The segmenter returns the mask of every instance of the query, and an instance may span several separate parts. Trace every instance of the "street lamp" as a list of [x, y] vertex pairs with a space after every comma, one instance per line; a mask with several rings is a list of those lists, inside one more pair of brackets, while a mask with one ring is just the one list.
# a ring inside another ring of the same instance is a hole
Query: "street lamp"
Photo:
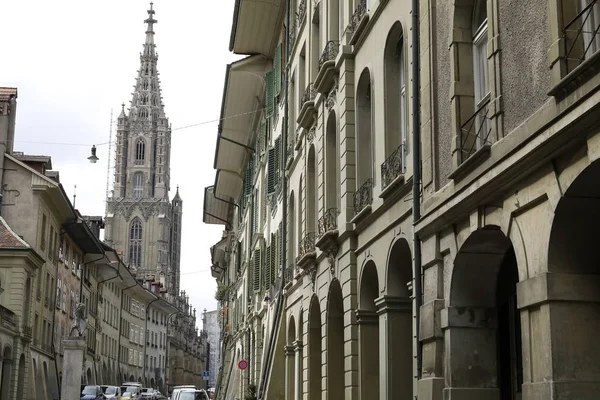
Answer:
[[99, 159], [96, 155], [96, 147], [94, 144], [91, 149], [91, 154], [88, 158], [88, 159], [90, 162], [91, 163], [96, 163]]

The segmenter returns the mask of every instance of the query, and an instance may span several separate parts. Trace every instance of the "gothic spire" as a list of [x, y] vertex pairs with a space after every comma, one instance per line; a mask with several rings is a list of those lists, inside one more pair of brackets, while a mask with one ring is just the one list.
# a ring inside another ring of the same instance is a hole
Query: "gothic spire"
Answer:
[[134, 122], [152, 122], [157, 123], [161, 118], [165, 118], [157, 67], [158, 56], [154, 42], [154, 25], [158, 22], [154, 17], [155, 12], [153, 8], [153, 3], [150, 3], [150, 9], [147, 10], [148, 18], [144, 21], [146, 25], [146, 38], [143, 46], [143, 50], [140, 54], [140, 66], [131, 103], [130, 120]]

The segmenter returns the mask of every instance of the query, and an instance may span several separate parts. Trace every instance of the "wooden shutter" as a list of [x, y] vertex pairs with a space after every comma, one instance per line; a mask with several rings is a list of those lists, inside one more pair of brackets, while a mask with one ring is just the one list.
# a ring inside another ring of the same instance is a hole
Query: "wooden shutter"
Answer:
[[280, 42], [275, 50], [275, 54], [273, 59], [274, 75], [274, 89], [273, 98], [277, 97], [280, 93], [281, 89], [282, 65], [282, 46]]
[[253, 270], [253, 287], [254, 291], [259, 291], [260, 289], [260, 280], [261, 276], [260, 272], [261, 262], [261, 250], [259, 249], [255, 249], [254, 251]]
[[267, 182], [267, 190], [268, 194], [273, 194], [275, 191], [276, 181], [277, 159], [277, 147], [273, 148], [270, 148], [268, 154], [268, 159]]
[[241, 241], [237, 241], [236, 252], [236, 271], [239, 273], [241, 271], [242, 257], [242, 245]]
[[258, 220], [258, 215], [259, 201], [258, 190], [255, 190], [254, 193], [252, 205], [253, 209], [252, 218], [252, 232], [250, 240], [252, 240], [252, 236], [257, 232]]
[[273, 281], [277, 273], [276, 272], [277, 252], [279, 247], [278, 246], [278, 239], [276, 234], [271, 234], [271, 238], [273, 249], [271, 256], [270, 262], [271, 274]]
[[271, 279], [271, 273], [270, 262], [272, 255], [272, 251], [274, 250], [272, 244], [268, 246], [267, 245], [266, 257], [263, 263], [263, 270], [265, 275], [263, 276], [265, 277], [264, 282], [264, 286], [265, 290], [269, 290], [270, 289]]
[[281, 139], [281, 135], [275, 139], [274, 150], [275, 148], [274, 165], [274, 170], [275, 168], [274, 177], [274, 187], [279, 184], [280, 176], [281, 165], [282, 155], [281, 147], [283, 142]]
[[245, 176], [244, 181], [244, 194], [245, 196], [249, 196], [251, 194], [251, 190], [253, 185], [253, 180], [254, 154], [250, 159], [246, 168]]
[[266, 113], [267, 117], [272, 117], [274, 110], [274, 70], [271, 70], [266, 73]]
[[282, 222], [279, 223], [278, 232], [278, 263], [279, 269], [283, 271], [286, 267], [282, 265], [283, 261], [283, 240], [282, 236], [284, 232], [283, 231], [283, 227]]
[[253, 291], [253, 286], [254, 286], [253, 282], [253, 278], [254, 268], [253, 259], [249, 261], [251, 262], [247, 262], [247, 293], [248, 299], [251, 299]]

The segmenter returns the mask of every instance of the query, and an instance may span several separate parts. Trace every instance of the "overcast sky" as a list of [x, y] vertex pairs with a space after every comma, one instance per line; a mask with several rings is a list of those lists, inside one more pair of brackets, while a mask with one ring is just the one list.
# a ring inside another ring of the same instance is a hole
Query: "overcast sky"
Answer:
[[[0, 69], [0, 86], [14, 86], [18, 88], [17, 124], [15, 150], [52, 156], [53, 169], [60, 171], [61, 182], [72, 199], [77, 184], [76, 208], [85, 215], [104, 215], [107, 177], [108, 145], [98, 146], [99, 163], [91, 165], [87, 160], [91, 145], [108, 142], [111, 107], [116, 121], [122, 102], [129, 103], [140, 64], [139, 56], [145, 37], [145, 23], [149, 0], [105, 0], [100, 2], [87, 0], [18, 0], [3, 2], [0, 18], [3, 34]], [[205, 1], [199, 0], [154, 0], [156, 42], [159, 57], [158, 66], [166, 114], [174, 128], [215, 120], [219, 117], [226, 64], [238, 58], [228, 51], [234, 0]], [[218, 242], [223, 226], [202, 224], [203, 187], [214, 184], [213, 158], [218, 122], [210, 122], [195, 127], [173, 131], [171, 155], [171, 199], [178, 184], [184, 207], [181, 270], [181, 288], [187, 291], [199, 315], [204, 308], [211, 310], [217, 307], [214, 298], [216, 284], [210, 273], [210, 246]], [[110, 187], [114, 178], [111, 171]]]

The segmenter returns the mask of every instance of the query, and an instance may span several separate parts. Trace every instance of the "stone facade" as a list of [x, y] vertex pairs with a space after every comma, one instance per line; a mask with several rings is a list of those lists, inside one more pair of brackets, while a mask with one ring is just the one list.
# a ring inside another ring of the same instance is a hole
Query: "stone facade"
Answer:
[[[288, 179], [284, 263], [277, 265], [284, 282], [283, 311], [268, 309], [263, 314], [268, 323], [257, 330], [249, 323], [259, 308], [247, 307], [239, 297], [251, 264], [237, 261], [235, 243], [251, 220], [227, 205], [234, 202], [243, 212], [256, 187], [261, 193], [262, 178], [249, 181], [246, 165], [220, 164], [217, 149], [217, 181], [205, 198], [205, 222], [225, 224], [223, 239], [212, 248], [213, 274], [223, 286], [224, 354], [217, 387], [219, 398], [239, 397], [249, 378], [260, 377], [259, 399], [364, 398], [393, 399], [594, 399], [600, 377], [589, 354], [596, 354], [592, 331], [598, 326], [596, 273], [589, 268], [596, 258], [589, 246], [595, 231], [595, 190], [592, 183], [598, 172], [598, 81], [598, 18], [600, 7], [596, 2], [487, 0], [420, 2], [420, 10], [410, 10], [411, 2], [396, 0], [293, 0], [287, 40], [289, 75], [287, 86], [288, 122], [285, 173]], [[256, 28], [246, 1], [241, 0], [235, 12], [230, 49], [237, 54], [261, 54], [278, 66], [276, 47], [285, 13], [266, 9], [261, 29]], [[413, 218], [413, 113], [420, 115], [419, 221]], [[417, 11], [420, 28], [419, 77], [412, 76], [412, 14]], [[231, 347], [229, 328], [236, 334], [239, 323], [252, 340]], [[263, 332], [278, 332], [272, 352], [260, 348]], [[247, 372], [238, 372], [236, 362], [247, 354], [258, 354]], [[249, 76], [234, 83], [264, 96]], [[238, 178], [250, 192], [219, 188], [221, 180], [233, 186]], [[238, 141], [252, 148], [262, 138], [258, 131]], [[412, 108], [413, 81], [418, 78], [420, 109]], [[270, 107], [269, 73], [263, 73], [267, 88], [263, 105]], [[252, 55], [229, 68], [229, 74], [254, 60]], [[420, 285], [414, 285], [414, 261], [419, 259]], [[223, 105], [233, 107], [227, 86]], [[218, 140], [230, 133], [221, 127]], [[251, 210], [266, 208], [260, 200]], [[276, 117], [269, 126], [279, 127]]]

